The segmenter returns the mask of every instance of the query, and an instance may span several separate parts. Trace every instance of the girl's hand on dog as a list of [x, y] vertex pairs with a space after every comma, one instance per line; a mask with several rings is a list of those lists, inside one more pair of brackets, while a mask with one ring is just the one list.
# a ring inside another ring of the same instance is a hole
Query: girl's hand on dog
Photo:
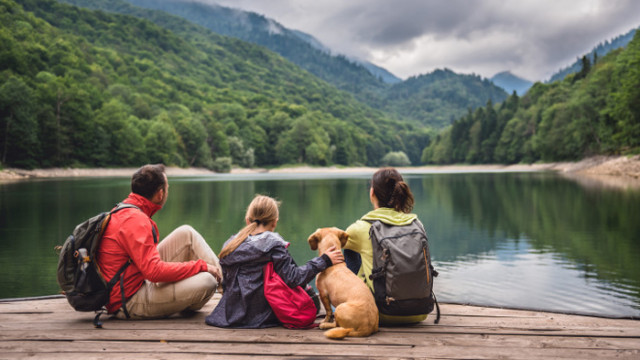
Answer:
[[344, 262], [344, 257], [340, 249], [335, 246], [331, 246], [324, 254], [328, 255], [333, 265], [339, 264]]

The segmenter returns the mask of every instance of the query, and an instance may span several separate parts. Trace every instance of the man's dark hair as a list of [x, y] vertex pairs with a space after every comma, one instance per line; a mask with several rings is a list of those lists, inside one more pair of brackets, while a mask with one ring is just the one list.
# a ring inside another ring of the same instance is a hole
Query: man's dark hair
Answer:
[[131, 184], [131, 189], [133, 193], [140, 195], [150, 200], [158, 190], [164, 188], [165, 184], [165, 166], [162, 164], [149, 164], [143, 166], [133, 174]]

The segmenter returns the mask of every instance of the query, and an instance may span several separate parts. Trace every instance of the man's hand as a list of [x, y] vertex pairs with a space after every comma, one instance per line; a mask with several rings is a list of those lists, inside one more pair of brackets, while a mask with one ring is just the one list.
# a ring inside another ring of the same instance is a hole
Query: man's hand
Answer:
[[339, 264], [344, 262], [344, 257], [340, 249], [339, 249], [335, 246], [331, 246], [324, 254], [328, 255], [333, 265]]
[[215, 277], [219, 284], [221, 282], [222, 278], [221, 270], [216, 266], [211, 264], [207, 264], [207, 271]]

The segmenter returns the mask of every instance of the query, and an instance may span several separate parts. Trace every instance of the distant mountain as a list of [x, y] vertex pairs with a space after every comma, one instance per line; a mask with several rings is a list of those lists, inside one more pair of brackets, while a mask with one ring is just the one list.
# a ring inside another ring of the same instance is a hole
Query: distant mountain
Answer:
[[372, 64], [357, 61], [345, 55], [331, 55], [331, 51], [311, 35], [299, 31], [289, 30], [275, 21], [255, 13], [214, 5], [209, 5], [193, 1], [163, 0], [125, 0], [137, 6], [162, 10], [184, 18], [221, 34], [235, 37], [264, 46], [277, 53], [315, 75], [341, 89], [351, 92], [356, 98], [370, 106], [383, 110], [418, 123], [436, 127], [446, 126], [451, 122], [451, 118], [464, 115], [467, 109], [485, 105], [489, 99], [495, 102], [502, 102], [508, 95], [487, 81], [484, 86], [463, 87], [470, 84], [467, 75], [459, 75], [447, 70], [446, 79], [456, 85], [441, 84], [446, 91], [427, 91], [405, 92], [403, 98], [397, 98], [398, 88], [412, 88], [426, 80], [423, 90], [430, 87], [431, 80], [439, 77], [440, 72], [414, 77], [408, 85], [402, 86], [403, 82], [387, 71]]
[[[597, 59], [602, 57], [611, 51], [622, 47], [626, 47], [628, 43], [632, 40], [638, 28], [631, 30], [625, 34], [617, 37], [610, 41], [608, 40], [600, 44], [587, 54], [584, 54], [593, 64]], [[551, 78], [545, 82], [550, 83], [564, 79], [567, 75], [579, 72], [582, 67], [582, 56], [579, 56], [573, 64], [559, 71], [550, 77]]]
[[393, 85], [385, 94], [381, 108], [388, 112], [397, 113], [409, 118], [418, 119], [437, 128], [443, 128], [467, 114], [468, 110], [484, 106], [490, 101], [495, 104], [503, 102], [509, 96], [505, 91], [488, 80], [476, 75], [459, 75], [448, 69], [438, 70], [431, 73], [410, 78], [400, 83]]
[[384, 82], [388, 84], [395, 84], [403, 81], [387, 70], [383, 68], [369, 62], [360, 60], [354, 59], [354, 61], [359, 63], [371, 72], [375, 76], [380, 79]]
[[496, 85], [502, 88], [511, 95], [514, 91], [520, 96], [524, 95], [527, 91], [533, 84], [533, 82], [519, 77], [515, 75], [508, 71], [504, 71], [494, 75], [490, 80]]
[[[381, 80], [385, 83], [390, 84], [395, 84], [401, 82], [402, 80], [387, 70], [372, 63], [366, 61], [351, 57], [348, 58], [355, 63], [359, 64], [366, 68], [370, 73]], [[315, 48], [328, 54], [332, 53], [331, 49], [327, 47], [314, 37], [312, 35], [296, 30], [289, 30], [293, 33], [299, 37], [299, 38], [313, 46]]]
[[[329, 54], [331, 53], [331, 49], [327, 47], [314, 37], [312, 35], [296, 30], [288, 30], [302, 40], [308, 43], [315, 48], [319, 50]], [[235, 11], [239, 11], [241, 10], [237, 10]]]
[[[332, 85], [353, 95], [356, 99], [372, 108], [384, 111], [390, 118], [409, 121], [415, 124], [437, 128], [447, 126], [453, 119], [466, 114], [467, 110], [483, 106], [490, 100], [497, 104], [508, 96], [504, 91], [487, 80], [483, 81], [478, 77], [456, 74], [448, 70], [441, 80], [437, 72], [412, 78], [399, 83], [394, 76], [374, 65], [361, 65], [345, 55], [332, 56], [329, 50], [311, 35], [287, 29], [275, 21], [255, 13], [192, 1], [156, 0], [58, 0], [81, 6], [147, 18], [162, 26], [167, 22], [149, 9], [156, 9], [162, 12], [177, 16], [215, 32], [260, 45], [280, 55], [294, 64]], [[438, 77], [438, 88], [433, 87], [432, 81]], [[404, 91], [404, 89], [415, 89], [418, 91]], [[399, 89], [403, 96], [397, 97]], [[469, 78], [478, 78], [473, 81]]]
[[149, 9], [161, 10], [186, 19], [194, 23], [205, 27], [219, 34], [234, 37], [249, 42], [263, 46], [279, 54], [290, 61], [320, 78], [343, 90], [353, 93], [361, 100], [365, 100], [368, 93], [378, 91], [384, 88], [386, 84], [362, 65], [343, 55], [333, 55], [330, 50], [311, 35], [286, 28], [274, 20], [253, 12], [245, 11], [208, 3], [204, 3], [196, 1], [164, 0], [124, 0], [136, 6]]

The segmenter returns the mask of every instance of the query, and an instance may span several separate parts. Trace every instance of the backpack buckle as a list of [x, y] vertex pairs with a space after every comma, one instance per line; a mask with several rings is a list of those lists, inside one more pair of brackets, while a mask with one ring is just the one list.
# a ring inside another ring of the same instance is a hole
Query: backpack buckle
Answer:
[[386, 296], [385, 299], [387, 305], [390, 305], [390, 303], [396, 301], [396, 299], [392, 297]]
[[385, 274], [385, 270], [383, 267], [379, 267], [374, 269], [373, 269], [371, 274], [369, 275], [369, 279], [372, 280], [374, 280], [384, 276]]

